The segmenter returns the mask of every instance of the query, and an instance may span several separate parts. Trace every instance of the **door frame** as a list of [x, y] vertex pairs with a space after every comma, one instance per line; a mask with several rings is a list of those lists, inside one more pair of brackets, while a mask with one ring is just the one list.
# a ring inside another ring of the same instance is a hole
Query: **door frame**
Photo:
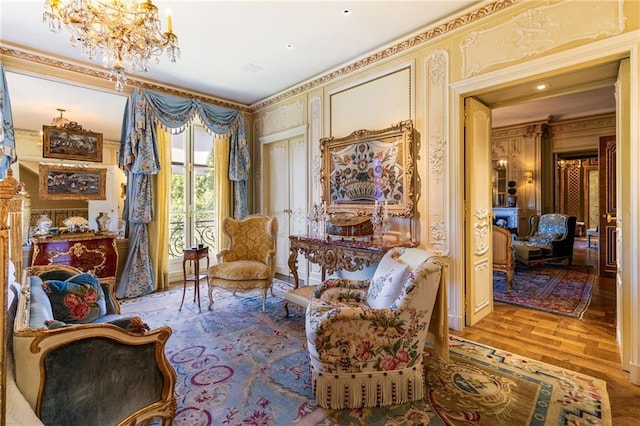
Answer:
[[[534, 80], [540, 76], [585, 68], [598, 64], [615, 61], [628, 57], [631, 65], [630, 92], [631, 101], [628, 113], [630, 117], [640, 117], [640, 71], [639, 67], [640, 31], [633, 31], [575, 48], [517, 64], [504, 69], [465, 79], [451, 84], [451, 166], [451, 170], [464, 170], [464, 98], [484, 92]], [[465, 241], [464, 210], [464, 173], [452, 173], [450, 183], [450, 192], [458, 195], [451, 198], [451, 210], [453, 227], [451, 235], [453, 264], [450, 269], [452, 286], [449, 303], [450, 311], [450, 327], [462, 331], [464, 324]], [[640, 347], [640, 284], [640, 264], [622, 264], [623, 274], [630, 279], [621, 282], [618, 295], [627, 295], [628, 303], [622, 304], [620, 314], [627, 321], [617, 326], [618, 341], [622, 354], [631, 352], [627, 363], [623, 360], [623, 368], [630, 371], [630, 382], [640, 385], [640, 351], [632, 349]], [[632, 200], [629, 223], [622, 223], [621, 232], [625, 237], [622, 249], [634, 253], [640, 253], [640, 193], [629, 193]], [[640, 162], [640, 130], [637, 122], [631, 121], [629, 131], [629, 140], [619, 142], [625, 145], [634, 164]], [[640, 182], [640, 168], [631, 168], [623, 173], [624, 179], [617, 184], [631, 188], [630, 182]]]

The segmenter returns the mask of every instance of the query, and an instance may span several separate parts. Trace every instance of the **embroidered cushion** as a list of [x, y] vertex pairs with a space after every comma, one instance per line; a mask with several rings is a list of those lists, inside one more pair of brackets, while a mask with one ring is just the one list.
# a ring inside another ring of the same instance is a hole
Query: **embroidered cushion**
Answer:
[[88, 273], [82, 273], [71, 277], [64, 281], [56, 280], [48, 280], [44, 281], [42, 287], [48, 296], [51, 303], [54, 319], [66, 323], [88, 323], [106, 314], [105, 296], [101, 285], [97, 277]]
[[367, 295], [367, 303], [371, 308], [378, 309], [386, 308], [390, 307], [395, 300], [402, 287], [408, 271], [408, 265], [397, 261], [390, 256], [384, 256], [380, 262], [371, 280]]

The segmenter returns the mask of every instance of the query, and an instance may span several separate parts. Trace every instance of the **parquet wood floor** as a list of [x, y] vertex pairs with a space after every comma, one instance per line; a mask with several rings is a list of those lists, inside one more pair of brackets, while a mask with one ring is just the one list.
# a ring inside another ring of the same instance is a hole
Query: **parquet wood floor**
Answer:
[[[615, 281], [611, 279], [599, 279], [593, 290], [591, 304], [582, 319], [576, 319], [501, 303], [494, 303], [494, 312], [474, 326], [465, 328], [462, 332], [451, 331], [451, 333], [468, 339], [544, 362], [593, 376], [606, 381], [611, 407], [614, 426], [640, 426], [640, 386], [632, 385], [629, 381], [629, 374], [622, 370], [616, 339], [616, 300]], [[597, 267], [597, 247], [587, 248], [583, 241], [577, 240], [574, 252], [574, 264], [589, 264]]]

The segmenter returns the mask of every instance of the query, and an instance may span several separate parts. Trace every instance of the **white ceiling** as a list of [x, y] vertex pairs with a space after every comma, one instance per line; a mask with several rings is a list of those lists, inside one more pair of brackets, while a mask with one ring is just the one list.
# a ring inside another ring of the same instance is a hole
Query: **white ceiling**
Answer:
[[[177, 63], [170, 63], [164, 55], [158, 64], [152, 63], [144, 78], [246, 105], [250, 105], [401, 41], [450, 16], [458, 15], [468, 8], [478, 7], [481, 2], [465, 0], [399, 1], [172, 1], [155, 0], [163, 17], [168, 9], [172, 12], [174, 32], [178, 35], [182, 54]], [[96, 90], [45, 79], [37, 75], [6, 71], [15, 129], [38, 130], [58, 114], [56, 108], [67, 109], [65, 116], [91, 130], [103, 133], [106, 139], [118, 140], [126, 97], [113, 91]], [[42, 20], [43, 0], [0, 0], [0, 43], [6, 47], [23, 47], [50, 56], [93, 65], [80, 54], [79, 48], [70, 46], [68, 33], [52, 34]], [[514, 98], [515, 89], [503, 89], [499, 92], [485, 94], [485, 102], [494, 107], [494, 126], [544, 119], [548, 116], [587, 115], [593, 111], [610, 111], [614, 110], [612, 81], [609, 75], [604, 84], [581, 86], [580, 91], [590, 89], [581, 95], [572, 93], [569, 105], [563, 104], [561, 113], [556, 103], [544, 98], [545, 105], [530, 104], [512, 107], [531, 96], [531, 87], [520, 88], [520, 97]], [[554, 94], [568, 92], [554, 87]], [[343, 13], [347, 9], [352, 12], [348, 16]]]

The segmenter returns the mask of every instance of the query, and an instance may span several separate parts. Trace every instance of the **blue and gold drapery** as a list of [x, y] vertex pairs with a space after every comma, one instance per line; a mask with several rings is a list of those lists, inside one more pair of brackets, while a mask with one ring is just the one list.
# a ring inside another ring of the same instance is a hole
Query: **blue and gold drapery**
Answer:
[[4, 70], [0, 62], [0, 157], [0, 178], [4, 178], [11, 164], [16, 161], [15, 138], [14, 133], [10, 99], [5, 76]]
[[154, 281], [149, 251], [149, 238], [147, 225], [153, 218], [153, 196], [151, 176], [158, 173], [160, 166], [158, 156], [155, 123], [159, 123], [173, 132], [181, 132], [197, 113], [207, 129], [214, 134], [230, 134], [229, 179], [234, 182], [234, 217], [243, 218], [248, 214], [246, 185], [250, 163], [244, 119], [242, 112], [204, 103], [196, 99], [187, 99], [146, 90], [136, 89], [127, 103], [123, 125], [119, 165], [128, 173], [127, 192], [123, 218], [129, 222], [129, 249], [121, 279], [116, 292], [118, 298], [133, 297], [153, 292]]

